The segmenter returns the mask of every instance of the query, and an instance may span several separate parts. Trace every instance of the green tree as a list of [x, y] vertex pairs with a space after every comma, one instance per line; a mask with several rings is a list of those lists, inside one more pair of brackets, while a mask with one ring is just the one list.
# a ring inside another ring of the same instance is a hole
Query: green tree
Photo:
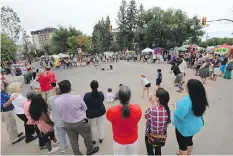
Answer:
[[67, 44], [69, 45], [70, 49], [69, 49], [71, 53], [76, 53], [76, 49], [79, 48], [83, 49], [82, 50], [82, 51], [87, 52], [89, 51], [92, 43], [91, 41], [91, 37], [90, 37], [86, 35], [80, 35], [78, 36], [73, 36], [68, 38]]
[[109, 27], [111, 23], [110, 20], [109, 16], [108, 15], [104, 21], [104, 18], [102, 18], [96, 25], [95, 23], [94, 29], [92, 35], [92, 48], [94, 52], [100, 53], [105, 51], [109, 51], [110, 49], [111, 42], [113, 38], [113, 36], [111, 32]]
[[104, 29], [103, 34], [103, 50], [105, 51], [109, 51], [110, 49], [110, 47], [113, 36], [110, 31], [110, 28], [109, 27], [111, 23], [110, 20], [109, 16], [107, 16], [105, 21], [103, 23], [103, 31]]
[[130, 43], [127, 38], [128, 35], [127, 30], [127, 2], [124, 0], [122, 0], [122, 3], [119, 9], [116, 21], [117, 25], [118, 23], [118, 28], [119, 32], [117, 36], [117, 41], [119, 45], [120, 49], [122, 49], [123, 51], [123, 49], [128, 47], [129, 43]]
[[135, 38], [134, 33], [136, 29], [138, 20], [138, 15], [137, 8], [135, 0], [131, 0], [129, 3], [128, 7], [127, 8], [126, 25], [127, 34], [127, 38], [129, 43], [129, 45], [127, 46], [132, 48], [133, 42], [134, 44]]
[[13, 40], [9, 37], [8, 36], [7, 34], [1, 33], [1, 61], [5, 61], [14, 60], [16, 57], [16, 47]]
[[137, 44], [138, 42], [138, 48], [141, 50], [147, 47], [148, 46], [146, 42], [146, 27], [145, 16], [144, 18], [145, 14], [145, 10], [143, 5], [142, 3], [139, 7], [138, 14], [137, 29], [136, 27], [135, 34], [135, 40]]
[[110, 51], [116, 52], [120, 50], [118, 45], [116, 41], [114, 40], [111, 41]]
[[19, 36], [21, 29], [20, 23], [20, 19], [17, 15], [17, 14], [12, 8], [8, 7], [2, 7], [1, 10], [1, 31], [6, 34], [7, 34], [7, 36], [11, 38], [14, 42], [15, 43], [19, 40]]
[[59, 26], [59, 28], [54, 34], [52, 37], [52, 44], [56, 49], [56, 53], [61, 53], [68, 52], [66, 51], [70, 48], [69, 47], [67, 43], [69, 37], [82, 35], [82, 32], [72, 27], [67, 28], [62, 26]]

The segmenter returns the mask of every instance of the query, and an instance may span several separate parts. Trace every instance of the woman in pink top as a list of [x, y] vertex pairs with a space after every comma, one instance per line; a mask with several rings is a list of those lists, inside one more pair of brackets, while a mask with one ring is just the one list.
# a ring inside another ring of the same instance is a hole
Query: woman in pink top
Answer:
[[29, 91], [27, 94], [27, 100], [24, 105], [24, 110], [27, 120], [28, 118], [27, 124], [32, 125], [36, 126], [35, 127], [35, 131], [39, 140], [39, 143], [40, 149], [44, 149], [46, 147], [44, 142], [43, 142], [41, 133], [36, 124], [36, 121], [33, 120], [30, 115], [29, 110], [31, 102], [31, 100], [32, 96], [36, 95], [36, 92], [34, 91]]
[[54, 153], [59, 150], [59, 147], [56, 147], [52, 148], [51, 144], [51, 139], [56, 145], [58, 142], [55, 136], [53, 127], [54, 125], [53, 121], [49, 118], [48, 111], [48, 107], [42, 96], [37, 94], [37, 95], [32, 96], [31, 101], [31, 103], [29, 109], [29, 113], [33, 122], [35, 122], [39, 129], [42, 135], [42, 141], [47, 147], [49, 151], [48, 154], [50, 154]]

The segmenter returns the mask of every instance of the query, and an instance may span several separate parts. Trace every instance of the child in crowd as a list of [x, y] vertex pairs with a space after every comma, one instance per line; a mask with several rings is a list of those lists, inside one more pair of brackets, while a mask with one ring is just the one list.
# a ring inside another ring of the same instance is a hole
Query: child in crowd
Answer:
[[108, 88], [108, 92], [106, 97], [106, 101], [109, 103], [110, 103], [114, 102], [115, 98], [111, 88]]
[[141, 77], [140, 81], [141, 79], [141, 83], [143, 87], [143, 91], [142, 98], [144, 98], [144, 92], [147, 91], [147, 95], [149, 98], [149, 89], [151, 85], [150, 81], [145, 77], [146, 76], [142, 74]]
[[159, 69], [157, 70], [156, 83], [157, 89], [161, 88], [160, 87], [160, 85], [162, 81], [162, 76], [161, 69]]

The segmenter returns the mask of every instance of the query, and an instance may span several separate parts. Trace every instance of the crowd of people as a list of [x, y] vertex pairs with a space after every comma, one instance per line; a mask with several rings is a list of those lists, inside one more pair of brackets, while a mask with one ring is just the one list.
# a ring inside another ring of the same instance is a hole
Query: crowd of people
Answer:
[[[146, 120], [145, 129], [145, 145], [148, 155], [162, 155], [161, 148], [166, 146], [167, 132], [167, 128], [171, 122], [174, 128], [179, 149], [175, 154], [182, 155], [191, 155], [193, 146], [193, 138], [201, 129], [204, 125], [204, 119], [203, 115], [208, 105], [209, 107], [204, 86], [208, 77], [215, 80], [218, 71], [224, 72], [220, 75], [224, 77], [232, 73], [233, 58], [220, 60], [219, 54], [214, 57], [198, 55], [194, 63], [187, 61], [187, 55], [180, 55], [177, 57], [172, 57], [170, 61], [171, 69], [175, 76], [174, 85], [178, 87], [178, 93], [184, 90], [189, 94], [182, 98], [171, 108], [168, 106], [170, 98], [169, 91], [162, 87], [162, 69], [157, 69], [156, 83], [157, 89], [155, 93], [150, 93], [151, 82], [142, 74], [140, 79], [143, 87], [142, 98], [145, 98], [144, 91], [151, 106], [143, 113], [139, 105], [130, 103], [130, 100], [132, 95], [131, 90], [127, 85], [120, 84], [119, 89], [115, 95], [110, 87], [106, 96], [99, 89], [99, 83], [94, 79], [90, 84], [91, 92], [88, 92], [83, 96], [73, 93], [70, 80], [64, 80], [58, 83], [55, 75], [48, 63], [41, 69], [34, 70], [30, 90], [25, 98], [22, 93], [22, 84], [18, 82], [9, 83], [1, 74], [1, 104], [2, 120], [6, 125], [12, 145], [24, 139], [28, 143], [39, 138], [39, 149], [47, 149], [49, 154], [59, 151], [64, 154], [70, 143], [74, 155], [83, 155], [79, 148], [79, 135], [83, 137], [85, 145], [87, 149], [86, 154], [91, 155], [96, 153], [100, 150], [96, 142], [103, 143], [105, 137], [104, 132], [104, 120], [106, 119], [112, 124], [113, 142], [113, 151], [114, 155], [125, 155], [123, 154], [136, 155], [140, 154], [139, 153], [138, 123], [143, 116]], [[191, 79], [184, 81], [186, 67], [193, 67], [195, 74], [201, 75], [202, 81]], [[24, 123], [25, 131], [25, 136], [22, 131], [18, 134], [16, 120], [14, 114]], [[110, 104], [117, 99], [119, 104], [106, 109], [104, 104], [105, 98]], [[69, 140], [65, 139], [67, 135]]]
[[[2, 112], [7, 115], [3, 116], [9, 134], [13, 144], [23, 139], [23, 134], [19, 135], [17, 132], [17, 127], [13, 110], [24, 123], [25, 129], [26, 143], [30, 142], [38, 138], [40, 149], [47, 148], [49, 154], [53, 153], [59, 150], [64, 153], [69, 143], [66, 139], [67, 134], [73, 151], [75, 155], [83, 155], [79, 148], [78, 138], [80, 134], [84, 138], [84, 142], [87, 149], [87, 156], [99, 152], [99, 147], [95, 146], [96, 142], [102, 143], [104, 140], [104, 127], [105, 113], [107, 118], [112, 124], [112, 130], [114, 143], [113, 148], [114, 155], [122, 155], [126, 154], [135, 155], [139, 155], [138, 130], [138, 123], [142, 116], [142, 111], [139, 105], [130, 103], [131, 91], [129, 87], [125, 85], [121, 85], [117, 93], [119, 104], [106, 110], [104, 103], [105, 98], [103, 92], [98, 90], [99, 84], [95, 79], [90, 84], [91, 92], [87, 92], [83, 97], [72, 93], [71, 84], [68, 80], [64, 80], [58, 83], [58, 87], [54, 88], [53, 96], [48, 98], [48, 102], [39, 94], [34, 91], [29, 91], [26, 98], [21, 93], [22, 84], [18, 82], [13, 82], [9, 84], [9, 90], [12, 95], [8, 95], [6, 90], [2, 87], [1, 97], [4, 97], [4, 101], [2, 101]], [[178, 155], [191, 155], [193, 143], [191, 138], [199, 132], [204, 124], [203, 115], [208, 105], [205, 90], [202, 83], [194, 78], [187, 81], [186, 90], [189, 94], [178, 101], [174, 107], [174, 111], [172, 114], [168, 105], [170, 97], [168, 91], [159, 87], [154, 95], [149, 95], [151, 105], [146, 111], [144, 116], [147, 121], [145, 127], [145, 144], [148, 155], [161, 155], [161, 147], [165, 146], [167, 135], [167, 128], [171, 121], [175, 128], [177, 140], [179, 147]], [[37, 137], [33, 135], [36, 131]], [[56, 146], [59, 142], [60, 148]], [[54, 143], [53, 147], [51, 141]]]

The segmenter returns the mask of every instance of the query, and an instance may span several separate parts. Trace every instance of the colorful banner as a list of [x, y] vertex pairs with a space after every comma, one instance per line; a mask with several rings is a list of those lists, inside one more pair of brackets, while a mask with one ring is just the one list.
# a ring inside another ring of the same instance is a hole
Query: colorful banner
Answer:
[[225, 55], [225, 54], [229, 53], [229, 48], [216, 48], [214, 51], [215, 54]]

